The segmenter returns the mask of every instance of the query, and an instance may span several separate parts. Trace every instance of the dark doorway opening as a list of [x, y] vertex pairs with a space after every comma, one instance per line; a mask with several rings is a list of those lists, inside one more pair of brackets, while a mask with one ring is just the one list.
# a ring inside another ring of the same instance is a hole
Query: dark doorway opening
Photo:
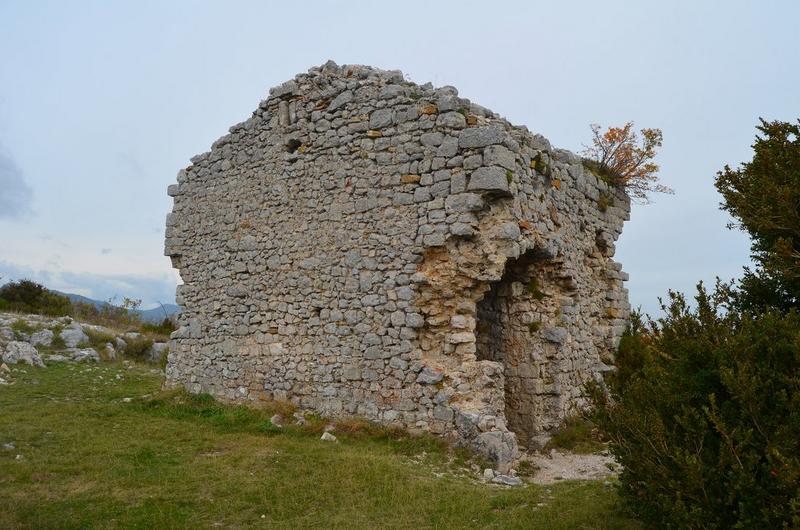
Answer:
[[510, 259], [500, 280], [493, 282], [476, 307], [476, 354], [478, 359], [498, 362], [502, 365], [505, 378], [505, 412], [508, 428], [516, 433], [521, 444], [529, 447], [536, 445], [535, 438], [543, 433], [547, 417], [548, 395], [553, 391], [548, 357], [553, 357], [551, 349], [541, 337], [539, 332], [544, 322], [552, 318], [555, 299], [547, 293], [544, 286], [550, 261], [529, 252], [514, 261]]

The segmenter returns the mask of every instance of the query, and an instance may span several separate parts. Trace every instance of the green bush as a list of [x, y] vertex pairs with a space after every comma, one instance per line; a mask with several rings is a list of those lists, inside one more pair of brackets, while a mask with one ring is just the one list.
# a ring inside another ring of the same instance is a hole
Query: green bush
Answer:
[[144, 322], [141, 326], [142, 331], [154, 334], [160, 336], [161, 338], [168, 339], [171, 333], [175, 331], [177, 327], [173, 321], [166, 316], [160, 323], [156, 324], [157, 323]]
[[38, 283], [28, 280], [20, 280], [15, 282], [10, 282], [0, 287], [0, 310], [9, 310], [27, 313], [33, 313], [51, 316], [64, 316], [70, 314], [71, 304], [68, 298], [48, 290]]
[[636, 321], [621, 343], [617, 363], [620, 371], [608, 380], [608, 394], [595, 387], [592, 419], [610, 441], [610, 448], [624, 469], [620, 477], [620, 493], [637, 515], [654, 526], [672, 528], [794, 528], [800, 526], [800, 316], [793, 310], [784, 315], [771, 311], [757, 316], [730, 310], [730, 292], [721, 285], [710, 295], [699, 285], [696, 308], [691, 308], [681, 294], [671, 293], [669, 303], [663, 307], [666, 316], [646, 325]]
[[105, 359], [106, 346], [108, 343], [115, 344], [115, 336], [111, 334], [102, 331], [90, 329], [84, 329], [85, 332], [89, 339], [88, 341], [77, 345], [81, 348], [93, 348]]
[[[17, 319], [11, 324], [11, 328], [15, 335], [16, 336], [34, 334], [38, 329], [27, 322], [21, 319]], [[17, 340], [23, 340], [18, 338]]]
[[575, 453], [588, 454], [599, 452], [605, 448], [601, 434], [593, 423], [589, 420], [580, 415], [576, 415], [565, 418], [561, 425], [553, 432], [551, 437], [544, 448], [545, 452], [551, 449], [564, 449]]
[[142, 336], [137, 338], [129, 337], [125, 337], [124, 340], [126, 344], [123, 350], [124, 357], [140, 360], [144, 360], [148, 357], [149, 352], [153, 345], [153, 340]]

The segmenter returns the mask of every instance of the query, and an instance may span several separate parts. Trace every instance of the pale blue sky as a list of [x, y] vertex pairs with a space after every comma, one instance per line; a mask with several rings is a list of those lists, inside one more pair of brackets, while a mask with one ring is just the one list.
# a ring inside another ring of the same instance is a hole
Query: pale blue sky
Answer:
[[163, 222], [172, 203], [164, 191], [191, 156], [204, 151], [233, 124], [246, 119], [272, 86], [329, 59], [403, 70], [413, 82], [458, 86], [460, 94], [548, 137], [554, 145], [578, 151], [589, 138], [591, 122], [615, 126], [632, 119], [638, 127], [660, 127], [665, 135], [659, 161], [664, 182], [677, 190], [674, 196], [656, 196], [654, 205], [636, 206], [618, 246], [617, 258], [630, 274], [631, 302], [652, 312], [668, 288], [690, 291], [698, 280], [735, 277], [747, 262], [749, 244], [744, 235], [725, 229], [728, 218], [720, 211], [712, 177], [725, 165], [748, 160], [758, 118], [793, 120], [800, 115], [800, 50], [796, 40], [800, 3], [793, 1], [747, 2], [728, 1], [444, 2], [146, 2], [45, 2], [0, 0], [0, 276], [35, 278], [55, 288], [104, 299], [116, 295], [143, 298], [146, 304], [173, 300], [175, 275], [162, 252]]

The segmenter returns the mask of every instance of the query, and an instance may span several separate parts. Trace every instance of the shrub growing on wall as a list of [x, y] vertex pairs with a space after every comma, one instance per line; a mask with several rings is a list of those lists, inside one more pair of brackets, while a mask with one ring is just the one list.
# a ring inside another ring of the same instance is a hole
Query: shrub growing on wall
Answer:
[[783, 528], [800, 526], [800, 316], [793, 310], [784, 315], [771, 311], [756, 316], [726, 310], [731, 302], [728, 288], [719, 288], [710, 294], [699, 286], [696, 308], [690, 308], [681, 294], [671, 293], [665, 317], [628, 332], [620, 347], [618, 375], [608, 380], [609, 395], [596, 389], [593, 419], [610, 440], [610, 448], [624, 468], [620, 478], [620, 492], [637, 515], [655, 526], [681, 528]]
[[641, 141], [637, 132], [633, 128], [633, 122], [629, 122], [621, 127], [609, 127], [604, 133], [600, 125], [592, 124], [592, 144], [582, 151], [584, 167], [612, 186], [623, 188], [632, 199], [641, 202], [649, 202], [649, 193], [672, 193], [673, 191], [659, 182], [658, 174], [659, 166], [653, 162], [657, 148], [661, 147], [663, 136], [660, 129], [640, 129]]

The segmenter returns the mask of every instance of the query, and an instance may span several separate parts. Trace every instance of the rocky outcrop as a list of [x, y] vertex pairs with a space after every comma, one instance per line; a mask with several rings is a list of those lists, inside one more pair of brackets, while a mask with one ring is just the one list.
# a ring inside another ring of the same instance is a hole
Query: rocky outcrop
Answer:
[[11, 341], [5, 347], [2, 356], [2, 361], [7, 364], [16, 364], [21, 362], [33, 366], [44, 367], [44, 364], [37, 350], [30, 344], [26, 342], [16, 341]]
[[[96, 362], [116, 360], [121, 352], [125, 351], [126, 345], [124, 338], [130, 340], [143, 339], [142, 334], [134, 332], [118, 333], [106, 327], [78, 322], [69, 317], [56, 318], [37, 315], [24, 315], [5, 313], [0, 313], [0, 354], [6, 364], [14, 364], [22, 362], [35, 366], [44, 367], [45, 361], [62, 362], [66, 361], [79, 362], [89, 361]], [[157, 363], [168, 348], [167, 342], [153, 342], [143, 359]], [[89, 334], [93, 332], [108, 338], [112, 340], [104, 344], [91, 341]]]
[[76, 322], [72, 322], [59, 333], [67, 348], [76, 348], [79, 344], [84, 343], [89, 341], [89, 337], [85, 332], [80, 324]]
[[247, 121], [234, 126], [205, 153], [195, 156], [168, 191], [175, 201], [167, 220], [166, 251], [184, 281], [176, 293], [182, 311], [168, 359], [167, 383], [230, 400], [286, 399], [330, 415], [355, 414], [383, 423], [442, 434], [490, 455], [501, 469], [516, 456], [518, 439], [530, 447], [541, 443], [566, 414], [583, 403], [583, 384], [608, 370], [612, 349], [623, 332], [629, 309], [621, 266], [613, 261], [614, 245], [629, 211], [629, 198], [583, 169], [579, 157], [459, 96], [456, 88], [410, 84], [400, 72], [327, 63], [274, 88]]

